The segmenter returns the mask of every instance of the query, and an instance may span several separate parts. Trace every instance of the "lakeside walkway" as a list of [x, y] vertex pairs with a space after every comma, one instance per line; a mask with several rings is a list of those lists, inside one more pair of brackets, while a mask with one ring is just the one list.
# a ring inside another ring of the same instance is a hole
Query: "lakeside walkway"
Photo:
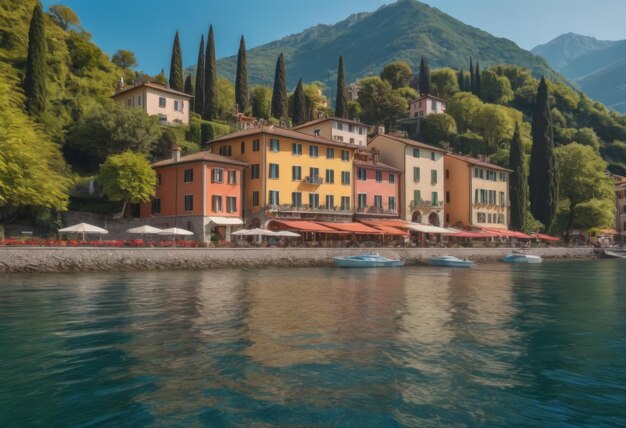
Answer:
[[[308, 267], [333, 266], [333, 257], [376, 252], [388, 258], [403, 258], [408, 265], [414, 265], [428, 257], [438, 255], [451, 255], [461, 258], [466, 257], [478, 262], [494, 261], [520, 248], [373, 248], [369, 249], [341, 248], [108, 248], [86, 247], [2, 247], [0, 251], [0, 272], [43, 273], [115, 271], [182, 270], [198, 270], [218, 268]], [[585, 258], [595, 258], [594, 249], [590, 247], [549, 247], [526, 249], [524, 253], [538, 255], [546, 259]]]

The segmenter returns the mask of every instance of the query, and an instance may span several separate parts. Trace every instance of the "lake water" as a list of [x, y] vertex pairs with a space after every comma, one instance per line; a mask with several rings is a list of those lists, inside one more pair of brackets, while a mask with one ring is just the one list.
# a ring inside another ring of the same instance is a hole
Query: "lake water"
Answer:
[[383, 270], [300, 269], [234, 270], [192, 272], [40, 275], [0, 275], [0, 426], [116, 426], [327, 426], [565, 426], [626, 426], [626, 262], [618, 260], [547, 262], [539, 266], [481, 265], [471, 271], [418, 267]]

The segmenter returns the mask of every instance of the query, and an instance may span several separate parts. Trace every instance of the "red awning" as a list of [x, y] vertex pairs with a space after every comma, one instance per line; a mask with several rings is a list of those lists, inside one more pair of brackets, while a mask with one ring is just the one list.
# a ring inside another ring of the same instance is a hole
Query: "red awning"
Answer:
[[359, 234], [374, 234], [379, 235], [383, 233], [379, 230], [361, 223], [351, 222], [349, 223], [345, 222], [343, 223], [339, 222], [315, 222], [329, 228], [338, 230], [343, 232]]
[[498, 236], [518, 238], [519, 239], [530, 239], [531, 236], [523, 233], [509, 230], [505, 229], [489, 228], [481, 228], [481, 231]]
[[408, 229], [410, 225], [410, 223], [403, 220], [395, 219], [358, 219], [358, 221], [364, 224], [375, 227], [384, 226], [397, 228]]
[[332, 233], [344, 233], [317, 223], [309, 221], [297, 220], [271, 220], [269, 223], [268, 228], [275, 230], [292, 230], [300, 232], [309, 232]]
[[380, 230], [386, 235], [402, 236], [406, 236], [408, 233], [407, 231], [403, 231], [394, 227], [382, 225], [376, 225], [375, 227]]
[[544, 234], [537, 233], [530, 236], [533, 238], [540, 239], [542, 240], [549, 241], [560, 241], [560, 238]]

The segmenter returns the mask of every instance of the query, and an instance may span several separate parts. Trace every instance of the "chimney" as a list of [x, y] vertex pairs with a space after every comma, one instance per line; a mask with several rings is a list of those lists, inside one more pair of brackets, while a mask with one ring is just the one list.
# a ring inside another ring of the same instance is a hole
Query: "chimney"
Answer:
[[180, 160], [181, 154], [181, 149], [180, 147], [175, 145], [175, 146], [172, 147], [172, 161], [173, 159], [176, 163], [177, 162]]
[[123, 76], [120, 76], [118, 80], [117, 86], [116, 88], [116, 92], [117, 92], [121, 91], [124, 87], [124, 80]]

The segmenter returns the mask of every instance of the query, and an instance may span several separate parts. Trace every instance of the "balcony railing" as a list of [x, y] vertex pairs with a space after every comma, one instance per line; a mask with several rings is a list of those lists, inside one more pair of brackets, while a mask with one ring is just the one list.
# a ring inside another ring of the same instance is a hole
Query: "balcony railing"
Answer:
[[411, 209], [422, 208], [443, 208], [443, 201], [439, 201], [435, 203], [431, 201], [420, 200], [416, 201], [415, 200], [411, 201], [409, 206]]
[[313, 207], [307, 204], [303, 204], [299, 206], [288, 204], [281, 205], [268, 205], [265, 207], [266, 211], [273, 212], [313, 213], [328, 214], [353, 214], [353, 207], [343, 207], [339, 206], [327, 207], [324, 205], [320, 205], [317, 207]]
[[355, 210], [356, 213], [379, 214], [393, 215], [397, 215], [398, 213], [397, 209], [384, 209], [383, 207], [373, 206], [368, 206], [364, 207], [357, 207]]
[[320, 185], [323, 184], [323, 180], [321, 177], [317, 176], [308, 176], [306, 177], [305, 177], [304, 181], [308, 184]]

